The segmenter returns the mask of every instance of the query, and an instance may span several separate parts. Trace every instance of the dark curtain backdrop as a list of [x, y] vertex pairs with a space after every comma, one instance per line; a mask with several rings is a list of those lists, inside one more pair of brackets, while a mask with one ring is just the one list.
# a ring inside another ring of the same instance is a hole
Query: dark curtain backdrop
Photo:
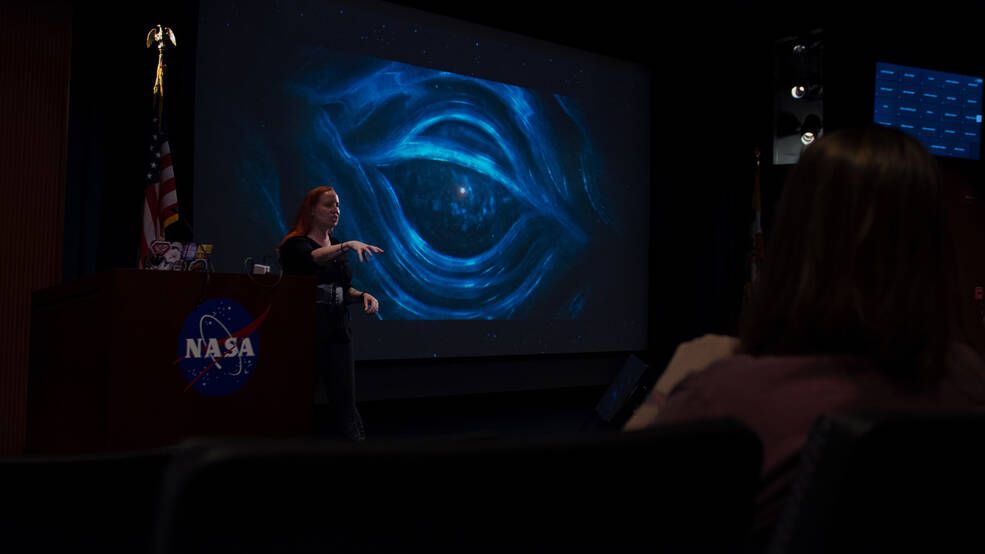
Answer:
[[18, 454], [24, 450], [31, 291], [57, 284], [61, 277], [61, 267], [66, 147], [72, 27], [69, 2], [50, 1], [24, 4], [0, 3], [0, 177], [0, 206], [4, 206], [4, 215], [0, 219], [1, 252], [0, 291], [0, 440], [0, 456]]

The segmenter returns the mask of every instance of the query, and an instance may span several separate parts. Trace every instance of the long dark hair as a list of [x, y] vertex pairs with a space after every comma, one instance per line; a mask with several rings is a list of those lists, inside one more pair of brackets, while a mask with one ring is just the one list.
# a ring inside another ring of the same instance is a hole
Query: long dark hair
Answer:
[[866, 357], [888, 374], [910, 383], [932, 381], [943, 373], [953, 317], [954, 258], [945, 220], [941, 176], [935, 159], [914, 139], [899, 131], [880, 127], [834, 131], [807, 148], [785, 184], [760, 281], [742, 325], [742, 350], [754, 355], [819, 354], [851, 354]]

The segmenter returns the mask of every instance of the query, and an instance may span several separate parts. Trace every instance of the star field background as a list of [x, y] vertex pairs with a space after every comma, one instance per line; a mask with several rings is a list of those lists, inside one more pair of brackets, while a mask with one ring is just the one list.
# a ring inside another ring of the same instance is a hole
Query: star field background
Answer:
[[357, 355], [360, 359], [642, 349], [646, 340], [649, 77], [639, 66], [386, 4], [334, 2], [276, 2], [259, 6], [214, 1], [202, 4], [199, 29], [196, 134], [195, 201], [199, 241], [215, 243], [217, 270], [239, 272], [245, 257], [270, 260], [306, 190], [320, 184], [333, 184], [342, 198], [342, 220], [336, 236], [381, 245], [387, 253], [355, 268], [355, 287], [371, 291], [381, 299], [380, 320], [356, 319]]

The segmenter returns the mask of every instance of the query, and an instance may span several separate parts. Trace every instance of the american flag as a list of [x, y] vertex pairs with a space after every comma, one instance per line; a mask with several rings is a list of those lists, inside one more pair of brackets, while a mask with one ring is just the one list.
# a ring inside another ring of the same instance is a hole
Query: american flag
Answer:
[[161, 121], [162, 113], [156, 110], [156, 116], [153, 121], [149, 151], [149, 160], [144, 191], [143, 214], [139, 264], [141, 268], [150, 250], [151, 243], [156, 240], [164, 239], [164, 230], [178, 220], [178, 202], [171, 155], [165, 128]]

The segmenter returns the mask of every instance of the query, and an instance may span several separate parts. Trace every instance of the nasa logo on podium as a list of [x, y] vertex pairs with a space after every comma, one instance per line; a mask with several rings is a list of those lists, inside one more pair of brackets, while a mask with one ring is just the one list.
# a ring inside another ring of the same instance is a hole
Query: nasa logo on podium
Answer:
[[259, 352], [259, 329], [270, 310], [270, 306], [256, 319], [241, 304], [229, 298], [216, 298], [207, 300], [196, 307], [186, 318], [178, 340], [178, 356], [176, 360], [187, 383], [185, 390], [193, 389], [206, 396], [228, 396], [239, 390], [255, 371]]

